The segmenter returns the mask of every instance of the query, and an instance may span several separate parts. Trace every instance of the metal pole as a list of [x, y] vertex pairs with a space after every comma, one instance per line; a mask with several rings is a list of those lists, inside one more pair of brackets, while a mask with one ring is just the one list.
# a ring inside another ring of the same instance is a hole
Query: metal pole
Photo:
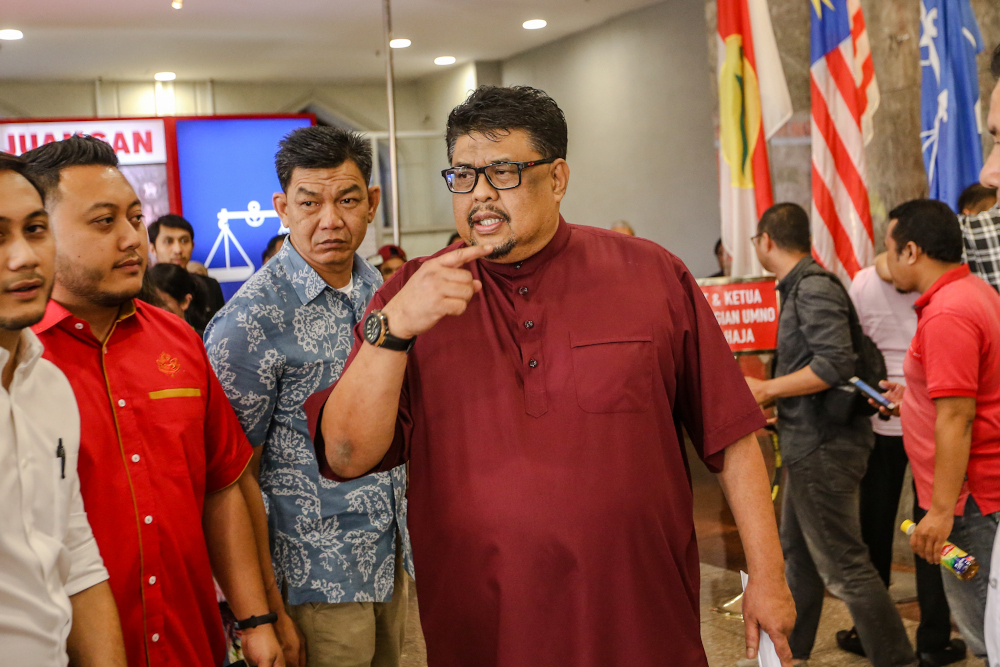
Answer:
[[393, 56], [390, 44], [392, 37], [391, 6], [391, 0], [383, 0], [384, 47], [386, 55], [386, 77], [388, 112], [388, 133], [390, 172], [391, 216], [393, 243], [398, 246], [400, 242], [400, 214], [396, 134]]

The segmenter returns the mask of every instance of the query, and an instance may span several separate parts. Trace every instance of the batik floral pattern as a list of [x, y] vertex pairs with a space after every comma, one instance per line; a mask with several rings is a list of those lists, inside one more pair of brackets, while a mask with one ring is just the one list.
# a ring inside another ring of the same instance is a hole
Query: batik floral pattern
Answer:
[[313, 602], [388, 601], [393, 594], [396, 537], [399, 533], [406, 569], [412, 573], [409, 536], [406, 527], [406, 475], [404, 467], [342, 483], [321, 476], [302, 405], [313, 394], [338, 380], [353, 346], [353, 330], [382, 279], [366, 261], [356, 257], [352, 290], [349, 295], [329, 287], [287, 242], [279, 253], [279, 259], [258, 271], [216, 316], [205, 332], [209, 357], [252, 445], [263, 446], [260, 483], [267, 507], [275, 575], [288, 586], [290, 604]]

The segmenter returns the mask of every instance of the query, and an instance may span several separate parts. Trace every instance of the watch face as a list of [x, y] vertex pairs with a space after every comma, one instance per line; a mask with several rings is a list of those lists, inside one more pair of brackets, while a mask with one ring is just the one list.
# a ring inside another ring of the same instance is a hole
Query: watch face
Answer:
[[382, 332], [382, 322], [378, 314], [373, 312], [366, 318], [364, 326], [364, 335], [367, 342], [374, 345], [378, 342]]

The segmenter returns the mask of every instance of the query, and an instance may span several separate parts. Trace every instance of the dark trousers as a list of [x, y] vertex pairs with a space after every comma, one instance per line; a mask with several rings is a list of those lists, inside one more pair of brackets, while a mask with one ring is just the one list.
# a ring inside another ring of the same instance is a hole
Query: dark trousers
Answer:
[[859, 486], [864, 475], [872, 445], [849, 437], [829, 439], [804, 458], [786, 466], [785, 489], [780, 530], [788, 583], [795, 602], [798, 617], [789, 641], [793, 657], [807, 659], [813, 647], [826, 589], [845, 602], [855, 623], [862, 646], [875, 667], [916, 667], [917, 662], [899, 614], [869, 557], [867, 546], [862, 542], [859, 518]]
[[[860, 514], [862, 538], [868, 547], [872, 562], [887, 587], [890, 583], [894, 536], [899, 527], [894, 525], [908, 462], [901, 437], [876, 435], [874, 448], [869, 456], [868, 467], [860, 488]], [[936, 652], [948, 646], [951, 634], [950, 611], [944, 590], [940, 566], [930, 564], [922, 558], [915, 557], [917, 594], [920, 611], [920, 622], [916, 636], [918, 652]], [[925, 513], [918, 505], [914, 494], [914, 521], [919, 521]]]

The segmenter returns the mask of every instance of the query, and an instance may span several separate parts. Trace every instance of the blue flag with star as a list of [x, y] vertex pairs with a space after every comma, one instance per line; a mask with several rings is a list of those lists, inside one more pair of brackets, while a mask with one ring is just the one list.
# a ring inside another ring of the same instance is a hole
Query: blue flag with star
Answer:
[[984, 43], [969, 0], [921, 0], [920, 7], [921, 22], [920, 51], [922, 71], [921, 141], [931, 198], [941, 200], [956, 210], [959, 196], [966, 187], [979, 181], [979, 174], [983, 164], [980, 118], [980, 94], [975, 56], [984, 49]]

